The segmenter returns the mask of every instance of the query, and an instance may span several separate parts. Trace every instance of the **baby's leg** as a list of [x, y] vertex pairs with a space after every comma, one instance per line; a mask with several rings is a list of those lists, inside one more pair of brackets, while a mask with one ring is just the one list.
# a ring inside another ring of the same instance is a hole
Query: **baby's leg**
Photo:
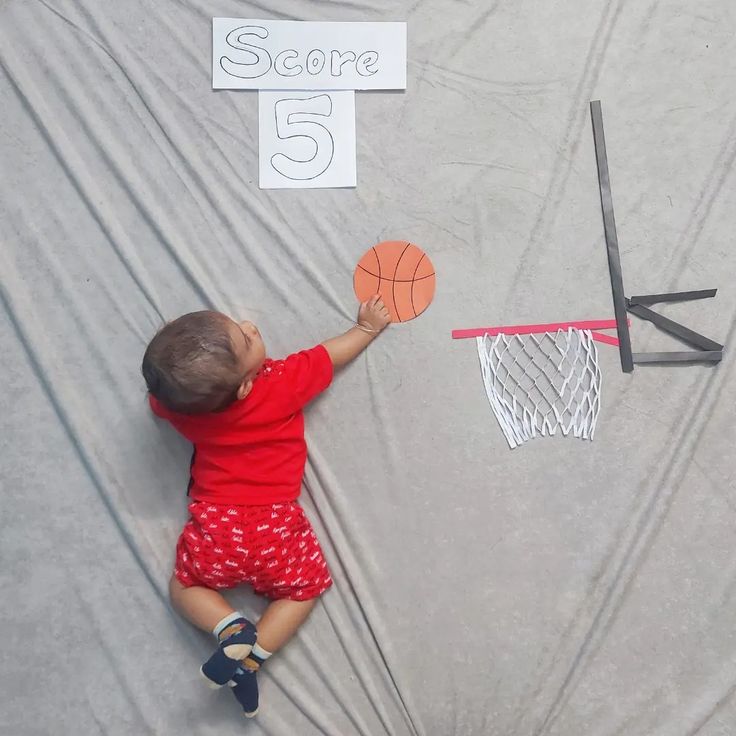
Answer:
[[253, 586], [256, 591], [276, 598], [266, 609], [257, 625], [257, 640], [250, 654], [243, 660], [241, 669], [231, 678], [236, 684], [232, 691], [247, 715], [256, 714], [258, 707], [258, 688], [256, 674], [265, 661], [275, 652], [283, 647], [304, 622], [314, 608], [318, 596], [328, 589], [332, 583], [319, 543], [301, 507], [297, 503], [269, 506], [264, 524], [271, 529], [271, 537], [265, 536], [262, 547], [271, 557], [257, 563], [255, 580]]
[[184, 587], [176, 577], [172, 575], [169, 585], [169, 590], [171, 602], [177, 611], [192, 624], [209, 633], [213, 632], [218, 623], [235, 611], [221, 594], [214, 590], [199, 586]]
[[274, 600], [267, 608], [257, 625], [258, 634], [257, 641], [258, 646], [269, 653], [273, 653], [281, 648], [293, 635], [307, 618], [317, 602], [317, 598], [301, 601], [286, 599]]
[[295, 633], [315, 606], [317, 598], [300, 601], [288, 599], [275, 600], [268, 606], [258, 623], [257, 641], [248, 657], [243, 660], [242, 667], [233, 677], [235, 684], [233, 692], [243, 708], [246, 715], [250, 718], [257, 713], [259, 700], [256, 673], [265, 660], [282, 647]]
[[219, 647], [201, 669], [202, 674], [215, 686], [221, 686], [228, 682], [239, 667], [242, 659], [249, 655], [256, 640], [256, 628], [240, 613], [235, 611], [219, 592], [200, 586], [185, 586], [173, 575], [169, 587], [172, 604], [189, 621], [203, 630], [214, 634], [218, 639]]

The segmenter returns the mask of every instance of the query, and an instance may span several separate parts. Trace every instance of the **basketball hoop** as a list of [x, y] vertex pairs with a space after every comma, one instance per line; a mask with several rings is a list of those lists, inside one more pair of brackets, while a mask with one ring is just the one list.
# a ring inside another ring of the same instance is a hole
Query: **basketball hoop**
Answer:
[[476, 338], [483, 380], [490, 405], [512, 450], [536, 436], [554, 436], [558, 428], [566, 437], [571, 431], [575, 437], [592, 440], [600, 407], [601, 372], [599, 367], [596, 343], [590, 330], [568, 327], [551, 332], [520, 334], [499, 333], [494, 336], [487, 334]]

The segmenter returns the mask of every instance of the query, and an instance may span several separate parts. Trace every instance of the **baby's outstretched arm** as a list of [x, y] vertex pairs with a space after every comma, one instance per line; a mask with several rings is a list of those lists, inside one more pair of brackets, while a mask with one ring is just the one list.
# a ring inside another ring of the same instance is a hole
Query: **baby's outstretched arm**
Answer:
[[342, 335], [329, 339], [323, 343], [336, 369], [342, 367], [351, 361], [365, 349], [391, 321], [389, 313], [380, 297], [376, 295], [360, 306], [357, 325]]

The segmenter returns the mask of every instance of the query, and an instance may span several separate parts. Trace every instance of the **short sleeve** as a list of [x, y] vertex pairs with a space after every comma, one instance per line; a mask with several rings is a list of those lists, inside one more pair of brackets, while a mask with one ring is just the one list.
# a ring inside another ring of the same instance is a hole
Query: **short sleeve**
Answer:
[[297, 411], [301, 409], [329, 386], [333, 378], [333, 364], [326, 349], [321, 345], [314, 348], [294, 354], [285, 359], [282, 364], [283, 378], [286, 383], [292, 410]]

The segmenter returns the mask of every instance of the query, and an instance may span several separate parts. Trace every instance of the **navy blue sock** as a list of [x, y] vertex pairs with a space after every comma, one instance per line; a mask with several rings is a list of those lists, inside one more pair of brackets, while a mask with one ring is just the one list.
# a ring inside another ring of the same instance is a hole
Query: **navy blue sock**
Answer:
[[259, 695], [256, 671], [241, 667], [237, 670], [230, 680], [236, 684], [232, 688], [233, 694], [240, 704], [246, 717], [251, 718], [257, 714], [259, 705]]
[[221, 620], [213, 631], [218, 640], [218, 647], [211, 657], [202, 666], [201, 671], [214, 687], [220, 687], [230, 681], [233, 675], [240, 666], [240, 661], [249, 655], [256, 640], [256, 627], [237, 611]]
[[242, 663], [240, 667], [233, 676], [232, 680], [235, 684], [231, 690], [240, 704], [246, 717], [251, 718], [257, 714], [259, 705], [259, 692], [257, 680], [257, 673], [264, 661], [270, 654], [256, 645], [255, 649], [265, 656], [260, 656], [252, 651]]

